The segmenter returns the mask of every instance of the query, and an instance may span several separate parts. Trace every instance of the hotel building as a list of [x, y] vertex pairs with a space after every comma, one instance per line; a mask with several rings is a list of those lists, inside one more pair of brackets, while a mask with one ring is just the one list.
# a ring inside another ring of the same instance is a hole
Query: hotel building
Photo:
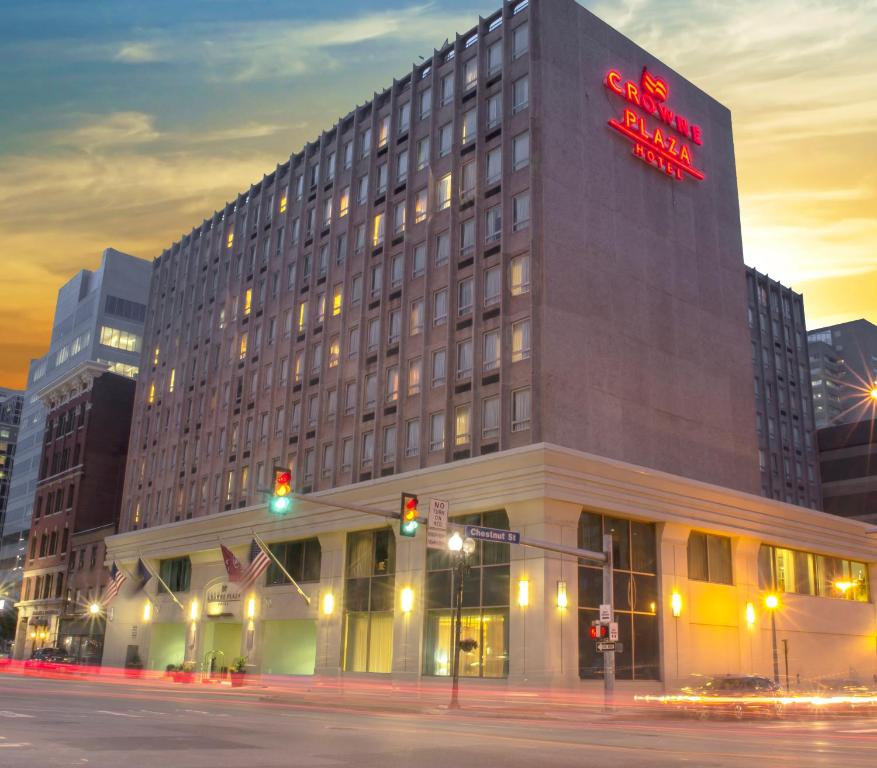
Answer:
[[[241, 655], [255, 673], [384, 674], [427, 678], [449, 674], [452, 584], [449, 555], [352, 506], [393, 512], [403, 491], [451, 502], [451, 522], [513, 529], [538, 540], [598, 550], [602, 532], [615, 537], [616, 607], [624, 650], [618, 659], [619, 678], [655, 687], [694, 672], [764, 671], [770, 660], [769, 624], [760, 597], [781, 588], [794, 608], [776, 616], [781, 633], [792, 635], [801, 674], [822, 674], [832, 661], [812, 650], [829, 614], [836, 641], [864, 676], [874, 673], [874, 617], [866, 569], [877, 557], [860, 524], [761, 497], [731, 120], [728, 110], [571, 0], [517, 1], [487, 17], [349, 114], [161, 254], [154, 264], [119, 535], [108, 539], [108, 558], [132, 574], [140, 556], [174, 593], [182, 608], [152, 578], [143, 591], [130, 584], [118, 597], [108, 624], [104, 663], [121, 664], [139, 654], [152, 670], [189, 660], [204, 669], [220, 668]], [[485, 543], [478, 545], [464, 587], [464, 635], [479, 643], [463, 660], [463, 675], [575, 686], [601, 675], [600, 661], [586, 631], [599, 606], [600, 569], [537, 549]], [[311, 600], [299, 598], [275, 564], [246, 595], [227, 579], [219, 542], [245, 562], [253, 532], [262, 537]], [[269, 514], [265, 494], [275, 466], [291, 467], [300, 499], [285, 517]], [[827, 573], [853, 570], [856, 588], [834, 595]], [[683, 598], [680, 617], [668, 609], [674, 592]]]

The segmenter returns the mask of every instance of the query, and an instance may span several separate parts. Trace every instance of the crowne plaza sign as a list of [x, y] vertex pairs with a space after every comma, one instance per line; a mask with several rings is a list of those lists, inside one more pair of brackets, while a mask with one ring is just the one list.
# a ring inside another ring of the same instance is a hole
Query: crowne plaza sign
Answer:
[[611, 118], [607, 123], [611, 128], [631, 141], [635, 157], [670, 177], [681, 181], [688, 177], [701, 181], [705, 179], [705, 174], [694, 166], [693, 147], [703, 145], [702, 129], [699, 125], [671, 108], [667, 103], [671, 91], [665, 80], [652, 74], [644, 66], [639, 83], [626, 79], [618, 70], [609, 70], [604, 81], [605, 88], [625, 102], [619, 119]]

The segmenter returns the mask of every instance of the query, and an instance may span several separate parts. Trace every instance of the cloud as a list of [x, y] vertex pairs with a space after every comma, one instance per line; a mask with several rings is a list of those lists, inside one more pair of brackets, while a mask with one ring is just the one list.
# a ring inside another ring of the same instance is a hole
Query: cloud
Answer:
[[168, 60], [165, 52], [163, 52], [161, 46], [154, 42], [129, 42], [121, 44], [118, 48], [116, 53], [112, 58], [116, 61], [133, 64], [150, 63]]
[[154, 141], [162, 136], [155, 128], [155, 117], [139, 112], [115, 112], [102, 117], [88, 116], [79, 127], [65, 133], [62, 138], [63, 143], [89, 151], [108, 146], [141, 144]]

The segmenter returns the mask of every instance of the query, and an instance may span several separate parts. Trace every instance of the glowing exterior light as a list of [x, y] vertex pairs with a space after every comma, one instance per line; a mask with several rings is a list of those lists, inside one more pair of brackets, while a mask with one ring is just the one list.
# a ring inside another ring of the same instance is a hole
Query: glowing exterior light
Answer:
[[566, 582], [561, 580], [557, 582], [556, 603], [558, 608], [567, 608], [568, 606], [567, 586]]
[[100, 605], [96, 602], [92, 602], [89, 606], [88, 610], [90, 614], [94, 616], [100, 613], [101, 609]]
[[854, 583], [850, 581], [837, 581], [832, 585], [845, 596], [847, 591], [853, 587]]
[[872, 400], [877, 401], [877, 383], [875, 383], [870, 390], [869, 389], [868, 395]]
[[448, 538], [448, 549], [453, 552], [460, 552], [463, 547], [463, 539], [459, 532], [455, 532]]
[[767, 608], [771, 610], [775, 610], [779, 605], [779, 600], [777, 596], [772, 594], [766, 596], [764, 601]]
[[0, 611], [4, 610], [5, 608], [6, 601], [5, 598], [0, 598]]
[[518, 584], [518, 605], [523, 608], [529, 606], [529, 581], [525, 579], [521, 579]]
[[400, 597], [400, 606], [403, 613], [410, 613], [413, 608], [414, 600], [414, 593], [412, 587], [406, 587], [402, 589]]
[[144, 603], [143, 612], [143, 621], [146, 623], [150, 622], [152, 617], [152, 603], [148, 600]]
[[463, 541], [462, 550], [465, 555], [471, 556], [475, 551], [477, 546], [476, 542], [472, 539], [467, 537]]
[[400, 535], [404, 537], [415, 537], [419, 526], [418, 515], [418, 497], [415, 495], [402, 493], [401, 498], [400, 523]]
[[247, 618], [252, 619], [255, 617], [256, 603], [255, 597], [250, 597], [247, 603]]
[[671, 606], [672, 614], [676, 619], [681, 615], [682, 609], [682, 599], [681, 595], [678, 591], [674, 591], [671, 596]]
[[747, 602], [745, 609], [745, 617], [747, 625], [750, 628], [754, 626], [756, 619], [755, 610], [754, 606], [752, 602]]
[[334, 613], [335, 605], [335, 599], [333, 594], [330, 592], [324, 594], [321, 607], [323, 615], [328, 616], [332, 615]]
[[193, 599], [190, 605], [190, 618], [194, 623], [199, 617], [199, 605], [197, 599]]

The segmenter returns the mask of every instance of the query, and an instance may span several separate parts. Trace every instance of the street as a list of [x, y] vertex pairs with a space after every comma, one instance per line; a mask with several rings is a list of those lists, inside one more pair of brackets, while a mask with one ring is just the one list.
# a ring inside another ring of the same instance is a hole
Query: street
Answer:
[[610, 716], [595, 712], [578, 720], [526, 715], [526, 711], [500, 717], [474, 711], [451, 713], [437, 709], [413, 714], [383, 709], [382, 697], [375, 696], [375, 712], [318, 705], [313, 699], [301, 704], [254, 689], [207, 690], [197, 686], [151, 686], [133, 681], [97, 682], [8, 676], [0, 677], [0, 765], [4, 768], [49, 768], [80, 765], [133, 768], [217, 768], [247, 766], [411, 766], [435, 768], [451, 765], [489, 767], [606, 765], [656, 768], [684, 764], [703, 766], [782, 765], [797, 768], [828, 765], [873, 767], [877, 750], [877, 719], [845, 717], [820, 721], [793, 720], [713, 721], [702, 722], [619, 713]]

